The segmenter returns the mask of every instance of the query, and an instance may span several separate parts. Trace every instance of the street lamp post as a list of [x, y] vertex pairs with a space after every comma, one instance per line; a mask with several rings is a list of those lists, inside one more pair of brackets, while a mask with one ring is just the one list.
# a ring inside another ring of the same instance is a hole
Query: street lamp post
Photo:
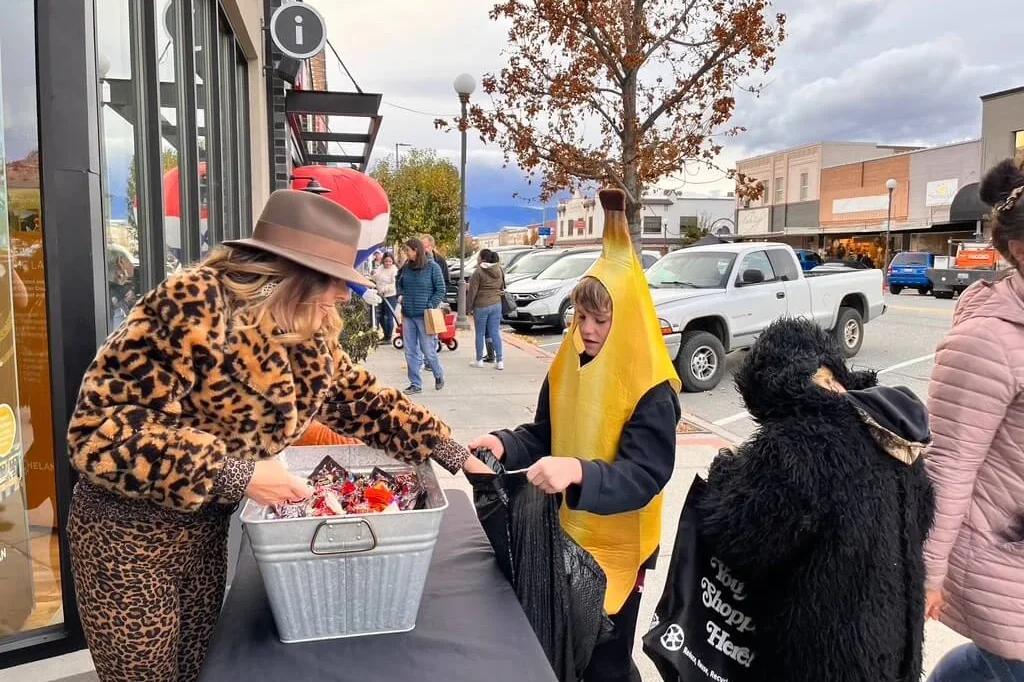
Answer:
[[395, 142], [395, 169], [396, 175], [400, 169], [400, 165], [399, 148], [410, 148], [414, 145], [407, 143]]
[[465, 267], [466, 198], [467, 133], [468, 124], [467, 111], [469, 99], [476, 86], [475, 79], [469, 74], [463, 73], [454, 80], [454, 88], [459, 97], [461, 107], [460, 118], [461, 146], [460, 179], [460, 230], [459, 239], [460, 259], [459, 280], [457, 284], [457, 315], [456, 326], [460, 329], [469, 329], [466, 313], [466, 283], [464, 275]]
[[886, 181], [886, 187], [888, 191], [888, 204], [885, 242], [883, 266], [883, 275], [887, 285], [888, 283], [889, 253], [890, 249], [891, 231], [892, 203], [893, 193], [897, 186], [897, 181], [891, 178]]

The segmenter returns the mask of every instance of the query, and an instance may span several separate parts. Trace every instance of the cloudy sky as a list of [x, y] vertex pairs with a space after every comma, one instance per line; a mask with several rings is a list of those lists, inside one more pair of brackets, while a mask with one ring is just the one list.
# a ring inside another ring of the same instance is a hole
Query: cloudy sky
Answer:
[[[774, 8], [788, 15], [788, 36], [760, 99], [740, 94], [735, 122], [750, 130], [730, 143], [722, 160], [726, 163], [762, 152], [822, 140], [874, 141], [892, 143], [938, 144], [974, 138], [980, 134], [980, 95], [1024, 85], [1024, 56], [1018, 0], [979, 0], [970, 6], [964, 0], [777, 0]], [[309, 0], [325, 16], [331, 41], [364, 91], [384, 93], [384, 121], [375, 154], [393, 159], [395, 142], [435, 148], [442, 154], [456, 158], [458, 136], [434, 131], [432, 122], [436, 115], [454, 115], [459, 107], [451, 82], [462, 71], [478, 76], [502, 68], [505, 28], [487, 18], [490, 0], [435, 0], [427, 4], [402, 0]], [[517, 170], [500, 171], [501, 154], [470, 137], [471, 172], [468, 176], [477, 205], [509, 203], [511, 192], [530, 193]], [[664, 183], [668, 186], [693, 192], [727, 191], [731, 185], [717, 172], [694, 170]], [[330, 56], [330, 89], [347, 90], [350, 84]]]

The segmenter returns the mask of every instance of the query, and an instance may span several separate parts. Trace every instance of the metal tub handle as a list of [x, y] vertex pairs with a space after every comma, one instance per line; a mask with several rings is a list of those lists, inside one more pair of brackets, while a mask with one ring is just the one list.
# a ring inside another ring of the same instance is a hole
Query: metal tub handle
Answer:
[[317, 526], [310, 544], [311, 554], [318, 555], [351, 554], [371, 551], [377, 547], [377, 539], [371, 526], [365, 519], [332, 519], [323, 521]]

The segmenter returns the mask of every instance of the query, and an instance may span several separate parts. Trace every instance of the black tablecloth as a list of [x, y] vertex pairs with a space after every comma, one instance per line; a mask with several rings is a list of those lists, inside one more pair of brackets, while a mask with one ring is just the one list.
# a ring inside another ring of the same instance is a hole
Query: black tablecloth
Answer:
[[478, 523], [471, 501], [463, 492], [448, 490], [449, 506], [445, 513], [427, 581], [415, 629], [408, 633], [291, 644], [280, 643], [259, 571], [247, 540], [243, 540], [236, 572], [200, 677], [200, 682], [217, 682], [243, 679], [288, 682], [365, 682], [369, 679], [384, 682], [552, 682], [556, 679], [508, 582], [500, 575], [490, 546]]

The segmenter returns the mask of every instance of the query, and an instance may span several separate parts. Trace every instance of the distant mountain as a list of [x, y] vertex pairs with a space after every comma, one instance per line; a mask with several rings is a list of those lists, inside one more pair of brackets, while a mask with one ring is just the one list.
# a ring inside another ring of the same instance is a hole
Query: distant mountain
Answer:
[[[541, 222], [542, 211], [537, 209], [513, 205], [509, 206], [468, 207], [467, 216], [471, 234], [477, 235], [497, 232], [505, 227], [518, 226], [524, 226]], [[553, 205], [548, 208], [546, 216], [549, 222], [554, 219], [556, 212]]]

